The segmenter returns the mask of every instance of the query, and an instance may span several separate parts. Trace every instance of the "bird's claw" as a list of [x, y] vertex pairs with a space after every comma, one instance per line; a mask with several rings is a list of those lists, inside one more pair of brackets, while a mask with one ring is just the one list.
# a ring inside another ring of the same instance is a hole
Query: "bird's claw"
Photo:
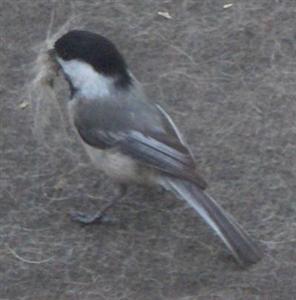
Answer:
[[88, 225], [96, 223], [101, 223], [107, 221], [107, 222], [110, 221], [110, 217], [107, 216], [107, 215], [100, 213], [96, 213], [98, 214], [91, 215], [81, 212], [71, 212], [70, 215], [72, 221], [82, 223], [80, 224]]

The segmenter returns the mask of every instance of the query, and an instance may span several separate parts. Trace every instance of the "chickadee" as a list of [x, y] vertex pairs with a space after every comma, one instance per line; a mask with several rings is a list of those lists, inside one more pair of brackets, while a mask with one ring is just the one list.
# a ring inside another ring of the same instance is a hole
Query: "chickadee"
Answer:
[[[71, 95], [68, 105], [70, 118], [86, 150], [95, 166], [124, 186], [130, 183], [135, 183], [148, 186], [160, 186], [171, 192], [178, 198], [186, 201], [215, 232], [225, 244], [239, 264], [246, 266], [259, 261], [262, 256], [261, 250], [231, 216], [212, 198], [204, 191], [207, 185], [204, 179], [197, 173], [194, 160], [191, 152], [176, 126], [166, 111], [159, 105], [147, 99], [140, 84], [128, 68], [124, 59], [113, 43], [103, 36], [87, 31], [73, 30], [64, 35], [55, 42], [54, 48], [49, 51], [51, 57], [59, 66], [70, 87]], [[110, 202], [102, 211], [93, 216], [86, 215], [79, 213], [73, 215], [74, 219], [86, 224], [101, 220], [106, 210], [110, 208], [115, 200]]]

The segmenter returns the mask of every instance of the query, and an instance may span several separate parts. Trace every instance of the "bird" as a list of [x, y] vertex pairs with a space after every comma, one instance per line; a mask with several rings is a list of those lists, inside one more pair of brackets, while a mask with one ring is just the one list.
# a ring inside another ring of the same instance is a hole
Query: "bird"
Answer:
[[78, 137], [89, 156], [92, 163], [97, 170], [112, 178], [120, 188], [120, 193], [114, 197], [98, 212], [92, 215], [76, 212], [72, 213], [72, 219], [84, 224], [90, 224], [102, 221], [108, 210], [122, 197], [126, 194], [127, 187], [131, 184], [142, 185], [148, 188], [159, 187], [171, 193], [177, 198], [186, 202], [214, 232], [225, 245], [239, 265], [246, 267], [258, 262], [262, 257], [262, 249], [238, 223], [235, 219], [218, 204], [206, 191], [207, 183], [199, 173], [192, 153], [188, 145], [170, 116], [161, 106], [147, 97], [141, 84], [130, 70], [123, 56], [115, 45], [108, 38], [93, 32], [75, 29], [69, 31], [56, 40], [53, 47], [48, 50], [48, 54], [59, 69], [68, 83], [70, 94], [67, 104], [70, 120]]

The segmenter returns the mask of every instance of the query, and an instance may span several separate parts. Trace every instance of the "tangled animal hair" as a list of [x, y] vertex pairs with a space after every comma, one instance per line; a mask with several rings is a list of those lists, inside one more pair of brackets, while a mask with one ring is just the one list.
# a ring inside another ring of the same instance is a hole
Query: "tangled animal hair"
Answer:
[[[54, 42], [73, 27], [73, 23], [76, 21], [73, 17], [62, 26], [54, 33], [52, 33], [51, 24], [49, 27], [46, 38], [43, 42], [33, 48], [37, 53], [35, 61], [31, 65], [29, 72], [31, 74], [25, 87], [26, 91], [26, 96], [29, 101], [32, 108], [33, 116], [33, 131], [38, 139], [44, 138], [44, 131], [45, 127], [50, 126], [50, 118], [53, 114], [61, 120], [59, 121], [64, 121], [64, 115], [60, 104], [58, 100], [58, 89], [56, 86], [56, 80], [59, 76], [58, 66], [52, 59], [48, 52], [49, 50], [53, 48]], [[65, 126], [64, 122], [61, 122], [63, 127]]]

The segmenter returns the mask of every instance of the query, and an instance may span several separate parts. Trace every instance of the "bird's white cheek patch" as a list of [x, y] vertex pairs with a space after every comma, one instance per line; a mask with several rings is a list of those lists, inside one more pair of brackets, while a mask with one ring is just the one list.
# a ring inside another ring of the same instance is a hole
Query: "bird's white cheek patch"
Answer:
[[104, 97], [109, 95], [113, 82], [112, 78], [103, 75], [94, 70], [92, 66], [84, 62], [78, 60], [74, 60], [66, 61], [60, 58], [57, 58], [58, 61], [66, 75], [68, 76], [72, 83], [75, 89], [83, 96], [87, 98]]

